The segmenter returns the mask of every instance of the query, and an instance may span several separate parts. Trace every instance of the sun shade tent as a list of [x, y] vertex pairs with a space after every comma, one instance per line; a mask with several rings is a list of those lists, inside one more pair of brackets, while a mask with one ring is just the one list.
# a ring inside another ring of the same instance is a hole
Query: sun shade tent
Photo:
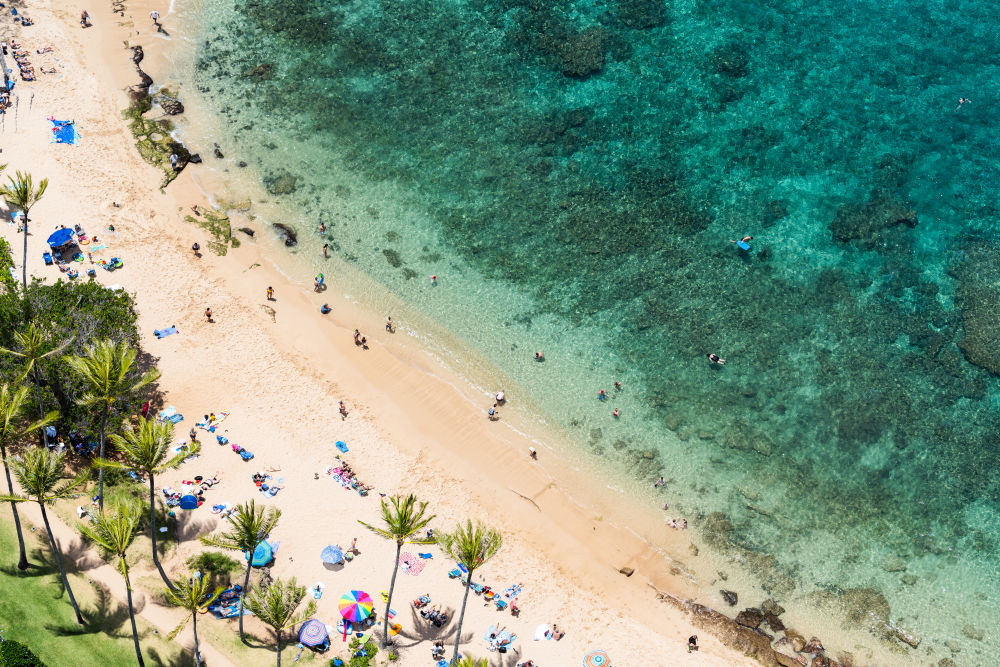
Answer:
[[190, 510], [197, 509], [198, 505], [198, 499], [196, 495], [188, 494], [181, 497], [180, 502], [180, 508], [186, 510]]
[[50, 247], [55, 248], [60, 248], [73, 242], [73, 231], [67, 228], [56, 230], [56, 231], [48, 237], [47, 242]]

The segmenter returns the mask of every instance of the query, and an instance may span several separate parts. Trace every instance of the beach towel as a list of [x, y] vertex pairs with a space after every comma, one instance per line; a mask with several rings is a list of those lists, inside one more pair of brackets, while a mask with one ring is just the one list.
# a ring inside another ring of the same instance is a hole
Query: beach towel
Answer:
[[171, 423], [176, 424], [180, 422], [184, 419], [183, 415], [179, 414], [175, 414], [162, 420]]
[[60, 121], [50, 117], [49, 120], [52, 124], [52, 137], [49, 143], [61, 143], [74, 145], [77, 143], [79, 136], [76, 130], [74, 121]]
[[173, 406], [169, 406], [169, 407], [159, 412], [158, 416], [161, 420], [173, 415], [177, 414], [177, 409]]
[[108, 247], [108, 246], [104, 244], [98, 244], [100, 245], [95, 245], [90, 248], [90, 251], [93, 252], [105, 249], [109, 248]]
[[349, 451], [347, 445], [342, 441], [337, 441], [335, 444], [336, 446], [341, 452], [346, 453]]
[[543, 624], [537, 627], [534, 634], [534, 640], [539, 641], [551, 638], [551, 633], [549, 627]]
[[172, 326], [162, 330], [154, 330], [154, 333], [158, 339], [161, 339], [172, 334], [179, 333], [175, 326]]
[[433, 558], [433, 554], [429, 553], [418, 553], [418, 556], [423, 559], [429, 559]]
[[11, 223], [8, 224], [13, 224], [18, 221], [18, 217], [22, 218], [24, 217], [23, 212], [15, 210], [10, 212], [11, 218]]
[[423, 561], [413, 555], [412, 553], [405, 552], [400, 555], [400, 568], [406, 573], [412, 576], [418, 576], [422, 571], [424, 567]]

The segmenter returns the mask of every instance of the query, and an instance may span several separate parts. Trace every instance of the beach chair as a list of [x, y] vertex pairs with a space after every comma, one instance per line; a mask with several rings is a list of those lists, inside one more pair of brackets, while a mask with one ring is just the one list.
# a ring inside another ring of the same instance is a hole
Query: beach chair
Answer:
[[453, 578], [451, 579], [457, 578], [462, 574], [460, 570], [456, 568], [452, 570], [447, 573], [449, 578]]
[[43, 254], [43, 258], [45, 265], [52, 265], [53, 263], [52, 255], [48, 252], [44, 252]]
[[481, 584], [473, 582], [470, 586], [474, 593], [478, 594], [482, 594], [485, 589], [485, 587]]
[[501, 599], [497, 599], [496, 602], [496, 607], [498, 611], [502, 611], [508, 607], [508, 603], [505, 600]]

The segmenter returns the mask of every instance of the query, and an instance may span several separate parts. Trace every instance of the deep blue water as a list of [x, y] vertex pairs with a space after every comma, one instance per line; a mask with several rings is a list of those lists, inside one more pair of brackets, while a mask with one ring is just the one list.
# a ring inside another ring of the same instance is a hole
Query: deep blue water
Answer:
[[[627, 467], [643, 485], [663, 473], [674, 503], [691, 517], [709, 545], [748, 566], [773, 596], [790, 605], [833, 605], [846, 626], [902, 651], [881, 625], [856, 618], [858, 606], [882, 610], [926, 638], [912, 659], [978, 664], [998, 640], [998, 565], [1000, 486], [998, 451], [1000, 248], [996, 226], [998, 52], [994, 6], [979, 2], [710, 2], [406, 2], [291, 0], [212, 0], [201, 17], [197, 83], [231, 130], [226, 142], [304, 230], [326, 222], [332, 250], [465, 337], [532, 392], [532, 398], [594, 453]], [[592, 397], [618, 377], [626, 379], [617, 422]], [[529, 351], [544, 346], [552, 363], [533, 364]], [[941, 644], [958, 639], [966, 648], [955, 656]], [[706, 351], [728, 359], [724, 368], [707, 363]], [[749, 253], [728, 241], [753, 235]], [[307, 233], [300, 247], [318, 248], [319, 238]], [[440, 289], [429, 289], [426, 276], [441, 274]]]

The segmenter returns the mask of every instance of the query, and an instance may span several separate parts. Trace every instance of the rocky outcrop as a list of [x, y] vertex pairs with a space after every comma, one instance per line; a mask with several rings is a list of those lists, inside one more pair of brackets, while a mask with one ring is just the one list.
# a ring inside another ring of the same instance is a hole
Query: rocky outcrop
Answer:
[[644, 29], [663, 25], [666, 20], [666, 8], [663, 0], [619, 0], [617, 7], [618, 20], [624, 25], [631, 28]]
[[747, 608], [740, 612], [737, 616], [735, 620], [736, 623], [745, 627], [757, 629], [764, 619], [764, 614], [758, 608]]
[[956, 278], [955, 303], [961, 313], [964, 334], [958, 343], [967, 361], [1000, 376], [1000, 347], [996, 343], [1000, 338], [1000, 311], [994, 305], [1000, 301], [1000, 291], [997, 287], [1000, 282], [1000, 246], [986, 241], [964, 244], [958, 262], [949, 267], [949, 272]]
[[838, 208], [830, 227], [835, 239], [843, 243], [854, 242], [860, 247], [867, 250], [874, 249], [883, 239], [883, 235], [890, 229], [901, 225], [912, 229], [918, 224], [916, 213], [902, 202], [885, 195], [880, 195], [865, 203], [846, 203]]
[[184, 106], [179, 100], [165, 96], [161, 96], [156, 100], [159, 105], [167, 115], [177, 115], [184, 112]]
[[289, 247], [297, 245], [297, 235], [294, 229], [281, 223], [272, 223], [273, 226], [283, 238], [285, 246]]
[[264, 179], [265, 188], [271, 195], [285, 195], [294, 193], [297, 188], [297, 178], [286, 170], [281, 169], [269, 174]]

